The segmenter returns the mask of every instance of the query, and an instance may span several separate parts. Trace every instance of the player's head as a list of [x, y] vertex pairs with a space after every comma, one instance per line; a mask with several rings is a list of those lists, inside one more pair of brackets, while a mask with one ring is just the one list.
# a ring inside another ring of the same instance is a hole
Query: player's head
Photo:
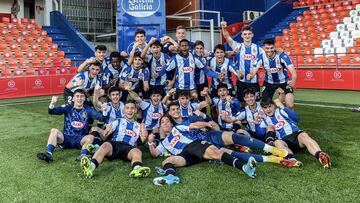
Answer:
[[214, 48], [214, 53], [216, 58], [218, 62], [222, 62], [225, 56], [225, 49], [224, 45], [220, 44], [217, 44]]
[[120, 100], [122, 93], [122, 92], [118, 87], [112, 86], [114, 87], [110, 87], [108, 91], [108, 96], [113, 104], [118, 104]]
[[254, 88], [250, 87], [248, 88], [247, 88], [243, 91], [244, 99], [244, 100], [248, 106], [253, 106], [255, 104], [256, 100], [256, 92]]
[[172, 120], [171, 122], [171, 117], [167, 115], [164, 115], [160, 120], [160, 131], [161, 131], [167, 135], [167, 134], [171, 132], [173, 125]]
[[95, 55], [96, 59], [100, 61], [101, 62], [105, 59], [107, 51], [107, 47], [104, 45], [97, 45], [95, 48]]
[[139, 70], [139, 69], [143, 68], [144, 64], [144, 61], [142, 57], [141, 59], [141, 54], [140, 52], [136, 52], [134, 55], [133, 64], [133, 66], [135, 70]]
[[179, 43], [180, 48], [180, 52], [183, 56], [187, 56], [189, 52], [189, 41], [186, 39], [182, 39]]
[[74, 103], [74, 107], [81, 107], [83, 106], [86, 99], [85, 92], [83, 89], [77, 89], [76, 91], [75, 89], [72, 100]]
[[268, 116], [273, 116], [275, 111], [275, 106], [274, 101], [270, 98], [266, 98], [262, 100], [260, 104], [264, 113]]
[[226, 83], [220, 83], [217, 87], [217, 91], [218, 95], [221, 99], [225, 99], [226, 97], [226, 95], [227, 97], [229, 93], [228, 86]]
[[162, 45], [159, 40], [154, 41], [151, 45], [150, 43], [150, 46], [151, 50], [153, 54], [157, 54], [161, 52], [162, 48]]
[[145, 42], [146, 38], [146, 34], [145, 30], [141, 29], [137, 29], [135, 32], [134, 36], [135, 38], [135, 42], [136, 42], [140, 45], [141, 45]]
[[184, 26], [180, 25], [181, 26], [177, 26], [176, 29], [176, 38], [178, 42], [184, 39], [186, 39], [186, 31]]
[[242, 27], [241, 32], [242, 30], [241, 37], [242, 37], [244, 42], [249, 43], [253, 42], [252, 41], [252, 39], [254, 35], [253, 36], [253, 31], [251, 26], [246, 25]]
[[110, 62], [113, 68], [117, 70], [120, 69], [121, 61], [122, 58], [119, 52], [115, 51], [116, 52], [111, 52], [110, 57]]
[[161, 89], [157, 88], [154, 88], [150, 89], [150, 100], [152, 101], [153, 105], [158, 105], [161, 101], [162, 98]]
[[275, 43], [273, 39], [268, 39], [264, 40], [263, 44], [263, 48], [265, 52], [268, 57], [273, 57], [275, 53], [276, 49], [275, 48]]
[[198, 40], [196, 41], [195, 42], [195, 52], [197, 56], [203, 56], [204, 52], [204, 43], [202, 41]]
[[91, 64], [90, 63], [89, 72], [89, 78], [94, 78], [99, 74], [100, 70], [101, 62], [97, 60], [96, 61]]
[[128, 119], [134, 119], [135, 114], [137, 110], [136, 108], [136, 104], [134, 100], [128, 100], [125, 102], [124, 111], [125, 117]]
[[190, 101], [190, 91], [184, 90], [180, 90], [178, 95], [178, 99], [181, 105], [184, 106], [188, 106], [188, 105]]
[[168, 115], [171, 117], [172, 121], [173, 123], [173, 121], [178, 119], [181, 118], [180, 106], [178, 102], [174, 101], [172, 102], [168, 105]]

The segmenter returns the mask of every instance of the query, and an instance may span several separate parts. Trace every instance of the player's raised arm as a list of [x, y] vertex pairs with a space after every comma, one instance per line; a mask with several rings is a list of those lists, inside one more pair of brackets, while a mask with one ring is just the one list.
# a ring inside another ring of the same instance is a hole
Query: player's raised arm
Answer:
[[48, 113], [52, 115], [61, 115], [65, 113], [67, 108], [69, 108], [65, 105], [55, 107], [55, 105], [58, 99], [58, 96], [53, 96], [49, 105], [48, 109]]
[[133, 98], [137, 104], [139, 104], [143, 101], [141, 97], [139, 97], [139, 95], [131, 89], [131, 84], [129, 83], [125, 85], [125, 90], [127, 90], [132, 99]]
[[161, 153], [160, 150], [158, 150], [155, 143], [154, 144], [155, 136], [155, 135], [151, 133], [150, 135], [149, 133], [148, 140], [148, 144], [150, 153], [153, 157], [157, 157], [160, 156]]
[[223, 35], [225, 39], [230, 46], [232, 46], [233, 42], [233, 40], [229, 33], [226, 29], [227, 25], [227, 22], [226, 21], [222, 21], [221, 23], [221, 27]]
[[90, 58], [86, 60], [83, 62], [83, 63], [79, 65], [77, 72], [81, 72], [85, 71], [87, 67], [88, 67], [96, 61], [96, 59], [94, 58]]

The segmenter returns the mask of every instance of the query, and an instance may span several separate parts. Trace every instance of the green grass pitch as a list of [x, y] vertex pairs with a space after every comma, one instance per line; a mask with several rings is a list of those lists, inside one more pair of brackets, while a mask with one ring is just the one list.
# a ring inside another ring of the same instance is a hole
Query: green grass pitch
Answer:
[[[298, 105], [296, 109], [301, 118], [300, 127], [309, 133], [332, 158], [333, 165], [331, 170], [324, 170], [315, 158], [309, 155], [306, 151], [300, 152], [296, 157], [304, 163], [304, 168], [287, 169], [270, 163], [257, 165], [257, 177], [253, 179], [247, 178], [242, 172], [225, 165], [214, 165], [206, 162], [187, 168], [178, 169], [178, 175], [182, 181], [179, 185], [159, 187], [153, 185], [151, 180], [157, 176], [153, 171], [149, 177], [142, 179], [132, 179], [127, 176], [131, 170], [129, 162], [124, 162], [120, 160], [106, 161], [95, 172], [95, 176], [91, 179], [83, 178], [80, 166], [75, 160], [80, 150], [55, 150], [55, 162], [47, 164], [36, 159], [36, 153], [44, 150], [51, 127], [62, 129], [63, 121], [63, 116], [52, 116], [47, 114], [47, 107], [51, 97], [0, 100], [0, 202], [241, 202], [358, 202], [359, 192], [360, 174], [359, 170], [360, 156], [359, 145], [360, 141], [360, 113], [353, 113], [347, 109], [324, 108]], [[360, 103], [359, 92], [348, 92], [330, 91], [326, 94], [322, 91], [308, 90], [299, 90], [297, 100], [318, 103], [325, 102], [341, 106]], [[151, 167], [160, 166], [163, 158], [155, 159], [151, 158], [147, 149], [143, 148], [144, 165]], [[21, 104], [22, 101], [33, 101], [27, 104]], [[40, 102], [45, 98], [49, 101]], [[327, 96], [321, 100], [323, 94]]]

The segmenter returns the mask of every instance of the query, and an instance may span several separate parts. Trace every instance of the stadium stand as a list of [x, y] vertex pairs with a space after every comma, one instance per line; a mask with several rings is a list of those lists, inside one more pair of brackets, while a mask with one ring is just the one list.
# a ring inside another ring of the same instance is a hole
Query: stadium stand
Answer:
[[60, 51], [57, 44], [53, 44], [53, 39], [47, 35], [47, 31], [43, 30], [41, 25], [36, 24], [34, 19], [27, 19], [23, 18], [20, 22], [16, 19], [11, 19], [6, 17], [2, 17], [0, 25], [0, 77], [17, 77], [38, 75], [61, 74], [67, 74], [75, 71], [76, 68], [71, 67], [71, 60], [67, 58], [64, 58], [65, 54], [64, 51]]
[[324, 0], [302, 0], [293, 3], [294, 9], [303, 9], [308, 7], [309, 10], [304, 11], [302, 15], [296, 17], [296, 22], [289, 23], [289, 28], [282, 31], [282, 35], [276, 37], [276, 43], [277, 47], [281, 47], [288, 52], [298, 66], [302, 67], [325, 66], [332, 66], [343, 67], [356, 66], [360, 65], [359, 49], [360, 47], [360, 0], [346, 1]]

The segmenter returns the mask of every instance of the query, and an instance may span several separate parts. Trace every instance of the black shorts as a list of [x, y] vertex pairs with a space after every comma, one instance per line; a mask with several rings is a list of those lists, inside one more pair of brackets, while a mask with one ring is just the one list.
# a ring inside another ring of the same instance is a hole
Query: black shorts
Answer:
[[68, 104], [73, 105], [73, 100], [72, 102], [73, 94], [74, 94], [70, 89], [66, 88], [64, 88], [64, 92], [63, 97], [64, 95], [64, 100], [65, 104]]
[[123, 142], [113, 141], [105, 141], [108, 142], [112, 145], [113, 149], [112, 154], [110, 157], [106, 157], [110, 160], [113, 160], [119, 158], [125, 161], [129, 161], [127, 157], [130, 150], [131, 150], [137, 147], [135, 147]]
[[294, 153], [300, 151], [302, 149], [303, 149], [300, 145], [298, 139], [299, 134], [303, 133], [305, 131], [299, 131], [295, 132], [281, 139], [283, 141], [287, 144], [289, 149], [293, 151]]
[[239, 124], [235, 123], [234, 123], [232, 128], [231, 129], [225, 128], [224, 128], [220, 126], [220, 130], [223, 131], [227, 131], [236, 133], [237, 130], [241, 129], [241, 126]]
[[255, 91], [256, 101], [260, 101], [261, 98], [260, 89], [259, 83], [247, 83], [239, 81], [237, 81], [236, 88], [237, 86], [236, 96], [240, 102], [244, 102], [244, 90], [250, 87], [254, 89]]
[[203, 157], [207, 148], [212, 145], [210, 142], [202, 140], [198, 140], [194, 141], [185, 147], [183, 151], [178, 155], [182, 157], [186, 160], [186, 166], [190, 166], [201, 162], [204, 160]]
[[293, 93], [293, 88], [286, 83], [278, 84], [271, 84], [264, 82], [264, 87], [265, 87], [262, 93], [262, 99], [270, 98], [271, 100], [273, 97], [274, 93], [279, 87], [284, 90], [285, 94], [292, 93]]

